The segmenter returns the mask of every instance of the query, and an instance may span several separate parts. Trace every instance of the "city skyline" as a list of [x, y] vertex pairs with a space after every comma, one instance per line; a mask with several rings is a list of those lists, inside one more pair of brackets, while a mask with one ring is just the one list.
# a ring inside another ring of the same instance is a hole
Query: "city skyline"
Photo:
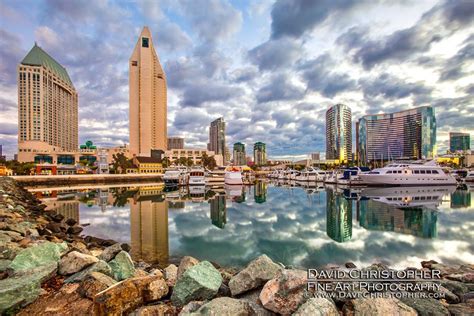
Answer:
[[[25, 2], [3, 1], [0, 5], [0, 65], [2, 72], [0, 79], [0, 134], [4, 153], [11, 158], [17, 149], [17, 102], [16, 67], [35, 41], [67, 69], [79, 96], [79, 143], [89, 139], [100, 146], [112, 146], [128, 142], [128, 57], [144, 25], [149, 25], [169, 83], [169, 134], [184, 137], [191, 147], [205, 148], [208, 138], [208, 125], [215, 117], [223, 116], [227, 123], [226, 146], [239, 141], [250, 144], [260, 141], [266, 142], [269, 157], [306, 155], [314, 151], [325, 152], [325, 111], [334, 104], [343, 103], [353, 110], [352, 129], [357, 120], [364, 115], [395, 112], [431, 104], [436, 110], [438, 131], [438, 152], [444, 152], [449, 146], [449, 132], [474, 132], [470, 122], [473, 118], [472, 103], [473, 84], [468, 80], [473, 64], [468, 53], [474, 43], [474, 37], [467, 32], [472, 24], [472, 1], [443, 2], [430, 1], [399, 4], [370, 4], [359, 2], [348, 2], [343, 5], [330, 2], [304, 6], [297, 1], [264, 2], [258, 5], [245, 2], [201, 1], [186, 3], [165, 1], [158, 4], [145, 1], [92, 3], [85, 5], [79, 1], [60, 3], [52, 1]], [[393, 19], [386, 20], [381, 13], [389, 10]]]

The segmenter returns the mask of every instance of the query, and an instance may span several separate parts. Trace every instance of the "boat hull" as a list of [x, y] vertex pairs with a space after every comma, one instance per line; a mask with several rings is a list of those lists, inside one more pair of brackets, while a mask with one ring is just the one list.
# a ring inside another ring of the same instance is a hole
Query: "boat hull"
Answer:
[[383, 175], [365, 174], [358, 175], [366, 185], [373, 186], [421, 186], [421, 185], [425, 186], [452, 185], [458, 184], [454, 177], [436, 178], [428, 178], [425, 180], [421, 180], [416, 177], [410, 176], [401, 176], [396, 178], [382, 174]]

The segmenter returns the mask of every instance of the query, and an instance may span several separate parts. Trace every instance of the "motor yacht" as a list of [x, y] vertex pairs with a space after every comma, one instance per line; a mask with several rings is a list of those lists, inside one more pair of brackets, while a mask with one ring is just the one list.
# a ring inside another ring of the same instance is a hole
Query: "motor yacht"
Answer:
[[186, 183], [185, 179], [187, 175], [186, 168], [172, 167], [174, 168], [170, 168], [166, 169], [163, 179], [165, 184], [165, 186], [175, 186], [182, 185]]
[[318, 168], [309, 167], [301, 172], [300, 173], [296, 178], [297, 181], [312, 182], [323, 182], [326, 176], [326, 172]]
[[468, 170], [466, 177], [464, 179], [465, 182], [474, 182], [474, 170], [470, 170], [469, 172]]
[[457, 183], [456, 179], [451, 175], [443, 170], [434, 160], [432, 160], [425, 163], [392, 163], [383, 168], [378, 168], [366, 173], [361, 173], [359, 176], [362, 180], [369, 185], [384, 186], [405, 186], [428, 185], [456, 185]]
[[197, 186], [205, 186], [206, 183], [205, 178], [205, 172], [203, 168], [198, 168], [192, 168], [189, 173], [188, 182], [189, 185], [192, 186], [196, 185]]
[[242, 172], [240, 168], [238, 167], [233, 166], [226, 168], [224, 178], [224, 183], [230, 185], [242, 185], [243, 183]]

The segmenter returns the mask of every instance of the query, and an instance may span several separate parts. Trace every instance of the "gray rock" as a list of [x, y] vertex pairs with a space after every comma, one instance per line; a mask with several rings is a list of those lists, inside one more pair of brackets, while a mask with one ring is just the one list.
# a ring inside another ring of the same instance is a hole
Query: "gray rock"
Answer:
[[331, 300], [324, 298], [310, 298], [302, 305], [298, 309], [292, 316], [303, 316], [307, 315], [320, 316], [339, 316], [339, 313], [335, 305]]
[[413, 308], [394, 298], [357, 298], [346, 303], [343, 308], [344, 315], [355, 315], [353, 316], [372, 315], [382, 316], [389, 315], [417, 316], [417, 312]]
[[201, 301], [191, 301], [182, 308], [180, 314], [179, 312], [179, 316], [185, 315], [189, 315], [189, 314], [194, 312], [198, 310], [205, 302]]
[[183, 275], [186, 270], [195, 265], [199, 263], [199, 260], [193, 257], [189, 256], [184, 256], [181, 260], [178, 268], [177, 275], [177, 279], [178, 279]]
[[281, 266], [273, 262], [269, 257], [265, 255], [261, 255], [250, 263], [247, 267], [231, 278], [229, 282], [229, 287], [233, 297], [235, 296], [258, 287], [263, 286], [264, 283], [273, 278], [277, 276], [282, 270]]
[[228, 297], [219, 297], [221, 298], [216, 298], [209, 302], [201, 306], [198, 310], [193, 313], [193, 315], [243, 315], [254, 315], [255, 313], [251, 306], [250, 306], [249, 302]]
[[119, 243], [117, 243], [104, 249], [102, 253], [98, 256], [98, 258], [107, 262], [111, 260], [121, 251], [122, 251], [121, 244]]
[[112, 272], [114, 279], [119, 281], [124, 280], [131, 277], [135, 275], [135, 268], [132, 260], [129, 254], [124, 251], [120, 251], [115, 257], [114, 259], [109, 262]]
[[402, 298], [401, 301], [405, 304], [413, 308], [417, 311], [419, 316], [438, 316], [449, 315], [448, 309], [437, 300], [432, 298], [425, 298], [421, 299], [411, 298]]
[[74, 274], [67, 278], [64, 282], [67, 283], [74, 283], [83, 281], [87, 276], [88, 275], [93, 272], [99, 272], [105, 274], [109, 276], [113, 276], [111, 267], [104, 261], [101, 260], [96, 263], [81, 271]]
[[450, 291], [459, 297], [461, 297], [466, 293], [470, 292], [469, 286], [465, 283], [449, 280], [440, 280], [440, 282], [441, 286], [442, 286]]
[[218, 270], [213, 265], [207, 261], [203, 261], [192, 267], [186, 270], [186, 272], [178, 279], [173, 291], [171, 298], [171, 300], [175, 306], [183, 306], [191, 301], [198, 300], [205, 300], [213, 298], [217, 293], [222, 281], [222, 277]]
[[164, 276], [168, 286], [174, 287], [176, 283], [177, 279], [177, 275], [178, 269], [175, 264], [171, 264], [165, 268], [164, 271]]
[[99, 261], [99, 259], [93, 256], [81, 253], [77, 251], [73, 251], [62, 257], [59, 263], [59, 274], [63, 275], [67, 275], [75, 273], [82, 270], [87, 267]]
[[474, 313], [474, 306], [473, 304], [461, 303], [459, 304], [452, 304], [448, 306], [448, 309], [451, 314], [451, 315], [460, 316], [472, 316]]
[[24, 249], [19, 252], [11, 263], [9, 268], [15, 271], [28, 270], [47, 265], [51, 263], [57, 263], [60, 259], [61, 255], [66, 251], [68, 246], [65, 242], [62, 243], [44, 242], [34, 246]]

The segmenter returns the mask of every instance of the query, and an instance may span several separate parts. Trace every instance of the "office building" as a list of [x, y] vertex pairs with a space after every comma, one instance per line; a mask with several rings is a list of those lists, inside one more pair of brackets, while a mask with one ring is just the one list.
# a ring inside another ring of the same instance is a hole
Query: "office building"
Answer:
[[65, 68], [49, 55], [35, 43], [33, 47], [18, 66], [18, 160], [22, 162], [31, 161], [31, 153], [42, 152], [73, 151], [78, 149], [78, 95], [70, 78]]
[[173, 163], [181, 158], [190, 159], [194, 165], [201, 165], [202, 161], [202, 157], [205, 153], [209, 157], [214, 157], [217, 166], [223, 166], [223, 159], [222, 155], [217, 155], [212, 151], [204, 149], [194, 149], [177, 149], [169, 150], [164, 153], [164, 156], [169, 159]]
[[233, 145], [233, 163], [234, 165], [243, 166], [247, 164], [246, 158], [245, 145], [242, 143], [238, 142]]
[[209, 139], [208, 150], [213, 152], [217, 155], [222, 155], [224, 159], [224, 163], [226, 163], [226, 147], [225, 132], [225, 128], [226, 128], [224, 119], [221, 117], [211, 122], [209, 132]]
[[151, 33], [148, 27], [144, 27], [137, 42], [129, 61], [129, 118], [130, 140], [130, 151], [132, 155], [143, 156], [150, 156], [153, 149], [167, 150], [167, 90], [166, 77], [161, 65], [153, 44]]
[[311, 160], [316, 161], [317, 161], [321, 160], [320, 153], [318, 152], [314, 152], [316, 153], [311, 153]]
[[345, 163], [351, 160], [352, 156], [352, 131], [351, 112], [350, 108], [342, 104], [336, 104], [327, 110], [326, 115], [326, 159], [332, 159], [339, 160], [340, 163]]
[[381, 161], [407, 159], [430, 159], [436, 156], [436, 121], [434, 109], [428, 106], [387, 114], [367, 115], [361, 118], [356, 126], [357, 130], [356, 143], [357, 141], [357, 155], [360, 164], [364, 164], [374, 161]]
[[468, 133], [450, 132], [449, 135], [449, 148], [452, 153], [459, 151], [465, 151], [470, 150], [470, 134]]
[[168, 137], [167, 150], [180, 149], [184, 149], [184, 138], [180, 137]]
[[4, 146], [0, 145], [0, 159], [6, 160], [6, 156], [3, 155], [3, 147]]
[[260, 142], [256, 142], [254, 145], [254, 164], [258, 166], [265, 165], [267, 164], [266, 145], [265, 143]]

